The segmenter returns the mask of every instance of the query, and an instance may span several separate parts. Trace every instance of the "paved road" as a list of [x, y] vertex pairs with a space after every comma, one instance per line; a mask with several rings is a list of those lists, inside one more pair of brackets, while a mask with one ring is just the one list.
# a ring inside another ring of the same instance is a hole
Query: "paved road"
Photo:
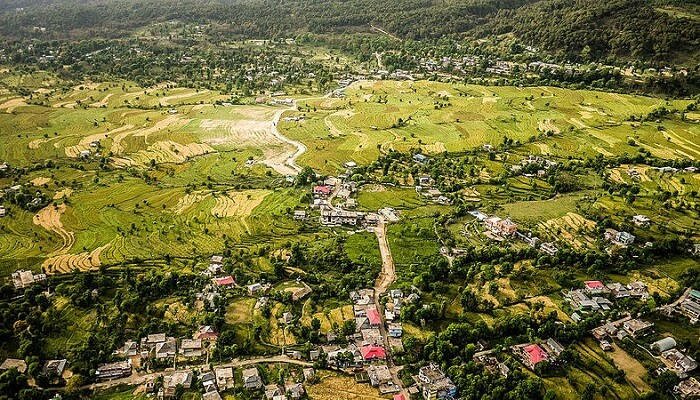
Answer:
[[[104, 389], [120, 385], [126, 385], [133, 386], [143, 384], [148, 378], [155, 378], [161, 375], [171, 375], [177, 372], [180, 372], [197, 369], [202, 370], [209, 370], [208, 364], [199, 364], [176, 370], [159, 372], [142, 375], [135, 373], [128, 377], [102, 382], [84, 386], [83, 389], [88, 389], [92, 390], [99, 389]], [[262, 357], [246, 359], [235, 359], [226, 363], [215, 365], [213, 367], [230, 367], [237, 368], [256, 364], [277, 363], [283, 363], [309, 367], [314, 365], [309, 362], [293, 359], [287, 356], [280, 355], [272, 357]]]

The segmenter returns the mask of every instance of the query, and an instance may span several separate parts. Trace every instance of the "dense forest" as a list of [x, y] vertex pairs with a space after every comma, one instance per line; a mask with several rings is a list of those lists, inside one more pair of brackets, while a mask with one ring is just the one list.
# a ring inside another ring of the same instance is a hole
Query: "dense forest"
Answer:
[[575, 60], [586, 61], [637, 60], [655, 63], [672, 63], [696, 66], [700, 47], [700, 22], [697, 1], [681, 2], [670, 0], [616, 0], [603, 2], [596, 0], [400, 0], [389, 2], [379, 2], [368, 0], [216, 0], [196, 1], [150, 0], [146, 2], [131, 0], [106, 1], [102, 0], [10, 0], [0, 4], [0, 34], [8, 38], [30, 37], [58, 39], [101, 36], [115, 37], [155, 22], [175, 20], [198, 23], [215, 23], [221, 31], [233, 37], [291, 37], [303, 32], [330, 33], [367, 31], [377, 26], [401, 39], [423, 40], [444, 37], [477, 39], [494, 35], [513, 34], [524, 44]]

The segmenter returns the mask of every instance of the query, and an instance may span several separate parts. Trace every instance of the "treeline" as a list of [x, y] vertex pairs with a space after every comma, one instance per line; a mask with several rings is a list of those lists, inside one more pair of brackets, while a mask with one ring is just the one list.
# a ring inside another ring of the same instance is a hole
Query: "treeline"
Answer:
[[[700, 47], [700, 20], [685, 15], [696, 15], [697, 6], [668, 0], [651, 3], [641, 0], [616, 0], [605, 2], [594, 0], [445, 0], [440, 2], [425, 0], [394, 0], [387, 2], [364, 0], [267, 0], [257, 1], [215, 0], [197, 1], [151, 0], [144, 2], [132, 0], [84, 1], [13, 0], [3, 5], [0, 21], [0, 34], [7, 38], [38, 37], [58, 39], [92, 36], [117, 37], [133, 30], [153, 23], [176, 20], [194, 23], [214, 23], [221, 32], [230, 36], [267, 38], [290, 37], [306, 32], [318, 33], [367, 32], [376, 26], [402, 39], [418, 40], [467, 37], [476, 38], [513, 33], [524, 43], [578, 61], [612, 61], [620, 58], [662, 63], [680, 62], [692, 65]], [[656, 8], [666, 6], [672, 7], [667, 10]]]

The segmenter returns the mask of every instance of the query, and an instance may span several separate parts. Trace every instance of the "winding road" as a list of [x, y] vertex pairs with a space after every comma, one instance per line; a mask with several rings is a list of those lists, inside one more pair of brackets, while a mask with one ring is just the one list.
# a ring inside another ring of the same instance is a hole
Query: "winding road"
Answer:
[[302, 168], [298, 165], [296, 161], [307, 149], [303, 143], [293, 140], [285, 136], [279, 131], [278, 126], [280, 120], [283, 113], [287, 111], [297, 110], [296, 101], [294, 107], [276, 112], [272, 122], [273, 129], [272, 130], [272, 134], [279, 140], [295, 147], [296, 149], [293, 153], [288, 155], [284, 161], [284, 164], [290, 168], [289, 175], [296, 175], [301, 172]]

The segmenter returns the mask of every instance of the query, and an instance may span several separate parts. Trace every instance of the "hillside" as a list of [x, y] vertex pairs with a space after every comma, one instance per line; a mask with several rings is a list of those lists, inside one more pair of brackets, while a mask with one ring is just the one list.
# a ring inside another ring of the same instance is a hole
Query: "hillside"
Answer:
[[[106, 1], [82, 1], [14, 0], [1, 5], [0, 32], [3, 36], [18, 38], [25, 37], [59, 39], [93, 36], [114, 37], [157, 22], [176, 20], [191, 22], [214, 22], [224, 35], [266, 38], [273, 37], [289, 37], [306, 31], [321, 34], [366, 31], [377, 25], [402, 39], [429, 40], [445, 37], [478, 39], [495, 34], [514, 34], [522, 43], [579, 61], [634, 60], [663, 64], [697, 65], [700, 33], [698, 6], [693, 2], [622, 0], [603, 2], [592, 0], [471, 0], [465, 1], [401, 0], [388, 3], [365, 0], [338, 1], [262, 0], [224, 0], [192, 1], [152, 0], [145, 2], [130, 0]], [[47, 28], [38, 34], [36, 27]]]

